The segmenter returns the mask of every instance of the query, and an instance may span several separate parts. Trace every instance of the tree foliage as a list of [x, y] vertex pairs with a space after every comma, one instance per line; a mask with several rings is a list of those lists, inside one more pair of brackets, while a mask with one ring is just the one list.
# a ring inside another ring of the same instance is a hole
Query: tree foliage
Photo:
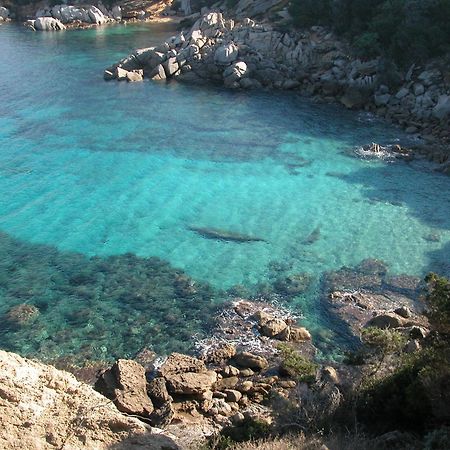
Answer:
[[309, 27], [313, 25], [323, 25], [331, 27], [339, 34], [349, 39], [361, 56], [366, 57], [381, 55], [388, 57], [403, 65], [413, 62], [420, 62], [432, 57], [443, 55], [450, 50], [450, 0], [293, 0], [290, 5], [290, 11], [296, 25], [303, 27]]

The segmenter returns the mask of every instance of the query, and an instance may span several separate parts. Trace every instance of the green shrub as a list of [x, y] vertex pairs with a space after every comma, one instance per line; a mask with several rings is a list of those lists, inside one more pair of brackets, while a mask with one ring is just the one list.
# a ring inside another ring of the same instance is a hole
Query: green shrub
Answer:
[[285, 373], [301, 382], [308, 382], [306, 383], [314, 382], [316, 377], [317, 365], [313, 362], [302, 356], [287, 344], [279, 344], [277, 348], [280, 352], [282, 357], [281, 370]]

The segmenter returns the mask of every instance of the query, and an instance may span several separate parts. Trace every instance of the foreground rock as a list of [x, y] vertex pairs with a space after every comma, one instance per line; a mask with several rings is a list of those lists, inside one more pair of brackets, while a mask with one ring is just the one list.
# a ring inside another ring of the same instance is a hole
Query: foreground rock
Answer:
[[134, 418], [123, 416], [116, 408], [113, 403], [87, 385], [76, 380], [74, 376], [49, 366], [31, 361], [12, 353], [0, 351], [0, 448], [7, 450], [17, 449], [42, 450], [62, 448], [73, 449], [83, 448], [100, 450], [113, 448], [126, 450], [132, 448], [138, 449], [159, 450], [180, 449], [173, 439]]
[[126, 413], [144, 417], [148, 417], [153, 411], [153, 405], [147, 394], [145, 373], [145, 369], [135, 361], [119, 359], [111, 368], [102, 373], [96, 384], [96, 389], [107, 397], [111, 399], [120, 411]]

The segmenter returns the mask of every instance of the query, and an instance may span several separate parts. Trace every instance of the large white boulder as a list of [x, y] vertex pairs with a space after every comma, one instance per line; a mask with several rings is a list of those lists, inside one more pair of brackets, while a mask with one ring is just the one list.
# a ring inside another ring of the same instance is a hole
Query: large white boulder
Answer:
[[51, 17], [38, 17], [33, 21], [33, 25], [36, 30], [43, 31], [55, 31], [62, 30], [66, 29], [65, 25], [59, 20]]

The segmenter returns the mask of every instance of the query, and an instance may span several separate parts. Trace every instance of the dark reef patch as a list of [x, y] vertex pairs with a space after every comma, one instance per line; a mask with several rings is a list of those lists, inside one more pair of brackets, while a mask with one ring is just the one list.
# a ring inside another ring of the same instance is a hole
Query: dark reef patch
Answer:
[[75, 363], [110, 360], [120, 357], [133, 357], [144, 348], [150, 348], [160, 354], [176, 351], [186, 352], [191, 351], [195, 335], [201, 335], [209, 330], [215, 312], [219, 294], [206, 284], [195, 281], [181, 271], [173, 268], [169, 263], [157, 258], [143, 258], [128, 254], [106, 257], [87, 257], [77, 253], [61, 252], [51, 246], [31, 244], [16, 240], [4, 233], [0, 233], [0, 342], [2, 348], [28, 356], [36, 356], [43, 360], [71, 359]]

